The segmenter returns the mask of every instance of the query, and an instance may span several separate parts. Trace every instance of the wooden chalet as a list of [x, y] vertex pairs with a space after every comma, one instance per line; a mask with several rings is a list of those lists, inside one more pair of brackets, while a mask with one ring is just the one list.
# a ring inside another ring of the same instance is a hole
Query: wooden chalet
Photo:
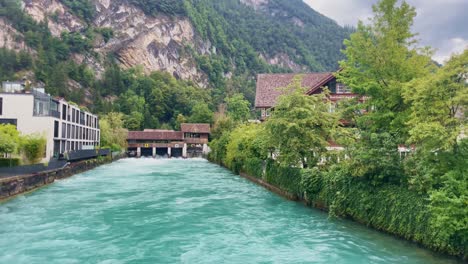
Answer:
[[[283, 93], [282, 89], [290, 85], [297, 74], [259, 74], [257, 77], [255, 108], [261, 111], [261, 120], [264, 120], [269, 117], [271, 109], [274, 109], [278, 99]], [[338, 82], [333, 72], [325, 72], [323, 73], [312, 73], [302, 74], [302, 86], [307, 88], [306, 94], [310, 95], [322, 93], [325, 87], [329, 88], [330, 94], [328, 97], [331, 103], [330, 107], [330, 111], [334, 111], [337, 102], [344, 99], [354, 98], [358, 96], [357, 94], [353, 94], [346, 86]]]

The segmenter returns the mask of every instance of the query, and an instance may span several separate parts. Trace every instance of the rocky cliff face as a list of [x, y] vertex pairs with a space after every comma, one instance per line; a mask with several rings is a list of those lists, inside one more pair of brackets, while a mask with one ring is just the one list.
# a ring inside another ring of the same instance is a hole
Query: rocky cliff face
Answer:
[[24, 50], [31, 52], [33, 51], [27, 46], [22, 37], [23, 35], [15, 29], [13, 28], [9, 22], [2, 18], [0, 18], [0, 47], [4, 47], [8, 49], [17, 51]]
[[[216, 53], [216, 49], [209, 41], [200, 39], [188, 17], [160, 15], [154, 16], [146, 15], [141, 9], [128, 3], [128, 0], [91, 0], [95, 8], [94, 20], [86, 22], [78, 17], [66, 6], [59, 0], [22, 0], [23, 10], [38, 22], [46, 21], [53, 36], [60, 37], [63, 32], [77, 32], [84, 33], [90, 23], [95, 28], [111, 28], [114, 36], [106, 43], [98, 33], [93, 43], [94, 55], [72, 54], [72, 59], [79, 63], [84, 63], [94, 70], [98, 78], [105, 72], [104, 59], [111, 53], [124, 68], [140, 66], [148, 73], [152, 71], [165, 71], [180, 79], [191, 80], [203, 87], [208, 86], [208, 79], [205, 73], [200, 70], [194, 57], [187, 47], [201, 55]], [[0, 47], [16, 50], [27, 50], [34, 53], [24, 42], [21, 33], [17, 32], [6, 20], [0, 18]], [[291, 69], [298, 72], [307, 70], [307, 67], [296, 64], [286, 53], [272, 54], [263, 54], [259, 52], [260, 57], [269, 64]], [[266, 11], [270, 0], [241, 0], [242, 3], [260, 12]], [[293, 22], [298, 26], [304, 26], [298, 18]], [[228, 79], [231, 73], [224, 74]]]
[[261, 9], [261, 7], [267, 4], [268, 4], [268, 0], [240, 0], [240, 2], [247, 5], [252, 7], [257, 10], [260, 9]]
[[94, 22], [95, 26], [102, 27], [112, 28], [115, 36], [112, 40], [107, 43], [101, 43], [96, 50], [100, 53], [106, 53], [111, 52], [117, 55], [118, 59], [124, 67], [133, 67], [141, 64], [147, 73], [155, 70], [168, 72], [179, 78], [192, 80], [205, 87], [207, 81], [203, 74], [197, 68], [194, 58], [189, 53], [183, 53], [184, 47], [188, 45], [198, 49], [197, 44], [201, 42], [196, 40], [194, 29], [190, 22], [187, 18], [171, 18], [164, 16], [151, 17], [147, 16], [139, 9], [122, 1], [96, 0], [96, 5], [97, 15]]
[[68, 10], [62, 3], [57, 0], [23, 0], [24, 5], [24, 9], [34, 20], [39, 21], [43, 21], [47, 19], [49, 28], [52, 34], [57, 37], [60, 37], [61, 33], [65, 31], [70, 32], [77, 32], [84, 29], [84, 23], [78, 18], [68, 11]]
[[[145, 72], [158, 71], [165, 71], [170, 73], [175, 77], [193, 81], [203, 87], [207, 85], [207, 78], [197, 67], [195, 60], [191, 54], [183, 52], [186, 46], [191, 46], [202, 54], [210, 51], [210, 45], [196, 38], [193, 27], [187, 18], [180, 18], [168, 17], [163, 15], [155, 17], [148, 16], [141, 10], [123, 0], [94, 0], [96, 15], [93, 23], [95, 27], [103, 27], [112, 29], [114, 36], [107, 44], [101, 39], [96, 39], [94, 50], [104, 59], [108, 53], [113, 53], [124, 68], [129, 68], [137, 66], [142, 66]], [[82, 32], [86, 27], [86, 23], [74, 15], [59, 0], [23, 0], [24, 10], [34, 19], [39, 22], [47, 20], [50, 31], [55, 36], [59, 38], [62, 32]], [[0, 38], [0, 45], [12, 49], [25, 49], [25, 43], [15, 41], [15, 36], [17, 32], [4, 21], [0, 19]], [[94, 69], [98, 77], [102, 75], [104, 68], [103, 63], [94, 57], [75, 54], [72, 58], [79, 63], [85, 63]]]
[[281, 53], [273, 56], [264, 55], [262, 54], [261, 58], [267, 62], [268, 64], [273, 65], [279, 66], [286, 69], [290, 69], [294, 72], [304, 72], [308, 70], [307, 66], [296, 64], [287, 54], [283, 53]]

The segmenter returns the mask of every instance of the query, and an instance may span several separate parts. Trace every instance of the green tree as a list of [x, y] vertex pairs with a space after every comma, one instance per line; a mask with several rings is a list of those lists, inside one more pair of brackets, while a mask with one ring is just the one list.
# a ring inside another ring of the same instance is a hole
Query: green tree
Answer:
[[129, 90], [120, 96], [117, 102], [121, 112], [125, 114], [132, 115], [133, 112], [137, 112], [143, 114], [146, 102], [145, 103], [145, 98], [142, 97], [137, 95], [133, 90]]
[[411, 30], [416, 13], [415, 8], [403, 2], [397, 7], [397, 0], [382, 0], [373, 6], [374, 15], [369, 24], [359, 22], [356, 32], [351, 35], [350, 39], [344, 42], [346, 47], [343, 52], [347, 58], [339, 63], [343, 70], [338, 74], [338, 79], [351, 88], [355, 92], [367, 97], [366, 104], [369, 112], [361, 117], [357, 124], [360, 128], [376, 132], [389, 132], [399, 137], [399, 141], [403, 143], [407, 137], [406, 123], [408, 119], [408, 106], [402, 95], [407, 83], [416, 78], [420, 78], [427, 75], [434, 67], [430, 57], [432, 52], [426, 48], [420, 49], [415, 47], [417, 43]]
[[5, 154], [10, 154], [15, 153], [17, 152], [20, 141], [19, 133], [14, 125], [0, 125], [0, 153]]
[[175, 129], [179, 130], [181, 126], [181, 124], [185, 123], [187, 122], [187, 118], [182, 114], [178, 114], [176, 120], [176, 125]]
[[87, 0], [62, 0], [62, 3], [66, 5], [69, 9], [70, 8], [73, 13], [79, 17], [85, 20], [86, 22], [91, 23], [94, 17], [95, 11], [94, 5], [93, 5], [91, 1]]
[[237, 172], [242, 170], [246, 170], [246, 164], [249, 164], [253, 159], [262, 161], [267, 159], [269, 139], [268, 141], [268, 135], [263, 124], [245, 124], [238, 127], [230, 133], [229, 142], [226, 147], [226, 155], [224, 159], [224, 163], [227, 167], [232, 169]]
[[124, 127], [130, 130], [134, 131], [141, 130], [144, 120], [144, 115], [140, 112], [134, 111], [129, 115], [125, 116], [124, 125]]
[[101, 145], [107, 147], [112, 147], [113, 150], [121, 150], [127, 147], [127, 141], [128, 131], [124, 127], [124, 115], [121, 113], [111, 112], [106, 115], [102, 116], [99, 121], [101, 133]]
[[438, 233], [442, 245], [449, 248], [450, 253], [461, 256], [467, 253], [468, 237], [468, 175], [467, 171], [468, 165], [468, 140], [466, 139], [460, 141], [456, 155], [458, 155], [456, 164], [451, 164], [451, 169], [441, 177], [441, 187], [430, 191], [430, 210], [433, 216], [431, 219], [431, 224]]
[[232, 96], [225, 99], [225, 100], [227, 104], [228, 116], [232, 118], [234, 121], [241, 122], [247, 121], [250, 115], [250, 103], [246, 100], [244, 98], [243, 94], [236, 94]]
[[189, 122], [194, 123], [213, 123], [214, 118], [214, 114], [209, 108], [207, 104], [203, 103], [197, 103], [192, 109], [190, 119], [189, 117]]
[[411, 111], [410, 118], [407, 123], [410, 128], [409, 135], [410, 133], [409, 143], [416, 144], [419, 148], [423, 148], [427, 151], [444, 150], [452, 150], [457, 143], [457, 138], [462, 134], [467, 134], [467, 121], [468, 115], [463, 112], [468, 110], [468, 49], [461, 54], [453, 57], [441, 68], [435, 73], [423, 78], [416, 79], [408, 84], [404, 94], [406, 101], [411, 104]]
[[338, 126], [338, 119], [336, 115], [329, 112], [329, 106], [326, 100], [326, 95], [324, 94], [309, 96], [305, 95], [306, 88], [301, 87], [301, 76], [296, 76], [293, 81], [292, 84], [285, 89], [284, 95], [280, 96], [279, 100], [271, 116], [266, 123], [266, 128], [269, 134], [271, 145], [275, 147], [277, 154], [277, 159], [281, 165], [288, 167], [293, 166], [299, 166], [308, 167], [315, 166], [326, 149], [329, 140], [333, 130]]

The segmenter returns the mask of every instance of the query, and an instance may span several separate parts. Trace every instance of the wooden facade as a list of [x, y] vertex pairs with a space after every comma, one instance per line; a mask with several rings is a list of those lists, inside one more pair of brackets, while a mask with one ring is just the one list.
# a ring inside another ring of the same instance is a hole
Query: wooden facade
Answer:
[[302, 86], [307, 88], [306, 95], [312, 95], [322, 93], [325, 87], [329, 90], [330, 111], [334, 111], [339, 101], [351, 99], [358, 97], [358, 95], [353, 93], [344, 85], [338, 82], [337, 81], [334, 73], [330, 72], [324, 73], [292, 74], [259, 74], [257, 77], [255, 108], [261, 112], [260, 120], [264, 120], [269, 117], [276, 104], [278, 99], [282, 94], [282, 88], [286, 87], [292, 83], [295, 76], [302, 75]]

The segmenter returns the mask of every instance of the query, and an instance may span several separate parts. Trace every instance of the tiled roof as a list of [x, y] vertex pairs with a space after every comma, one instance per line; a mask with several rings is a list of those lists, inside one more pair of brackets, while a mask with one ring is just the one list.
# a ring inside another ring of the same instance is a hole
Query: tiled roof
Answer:
[[195, 133], [210, 133], [210, 124], [200, 124], [188, 123], [184, 123], [182, 124], [181, 125], [181, 130], [182, 132]]
[[[281, 88], [287, 87], [292, 81], [294, 77], [301, 74], [258, 74], [257, 79], [255, 106], [257, 108], [269, 108], [273, 107], [276, 103], [278, 98], [282, 93]], [[307, 88], [308, 91], [307, 94], [312, 93], [316, 89], [322, 86], [329, 80], [333, 78], [333, 73], [329, 72], [322, 73], [313, 73], [303, 74], [302, 86]]]
[[183, 132], [178, 131], [166, 130], [147, 130], [145, 131], [129, 131], [128, 134], [128, 140], [179, 140], [183, 141]]

